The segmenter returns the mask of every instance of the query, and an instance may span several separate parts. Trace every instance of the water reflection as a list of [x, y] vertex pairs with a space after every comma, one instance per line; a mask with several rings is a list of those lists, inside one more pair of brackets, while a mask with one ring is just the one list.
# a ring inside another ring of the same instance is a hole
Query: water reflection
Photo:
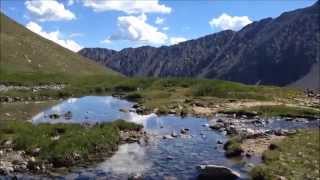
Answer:
[[[71, 98], [40, 113], [33, 117], [33, 122], [36, 123], [46, 122], [53, 123], [63, 122], [67, 123], [71, 122], [78, 123], [86, 122], [91, 123], [110, 121], [122, 119], [137, 123], [142, 124], [150, 137], [148, 145], [134, 143], [134, 144], [122, 144], [111, 158], [93, 168], [81, 169], [64, 177], [67, 179], [95, 179], [100, 176], [103, 179], [126, 179], [132, 175], [138, 174], [142, 174], [145, 179], [162, 179], [166, 176], [176, 177], [178, 179], [196, 179], [197, 175], [196, 166], [202, 164], [209, 164], [222, 165], [233, 169], [239, 172], [245, 178], [247, 173], [244, 169], [245, 165], [236, 161], [225, 158], [224, 154], [223, 145], [215, 143], [218, 141], [226, 142], [228, 137], [222, 133], [211, 130], [208, 126], [208, 120], [204, 118], [187, 117], [183, 118], [178, 116], [158, 116], [154, 114], [144, 115], [139, 115], [131, 110], [133, 103], [111, 97], [105, 97], [90, 96], [81, 98]], [[269, 129], [284, 128], [291, 129], [312, 126], [320, 121], [309, 122], [302, 120], [292, 122], [283, 120], [269, 120], [261, 127], [257, 127], [252, 123], [245, 124], [239, 121], [243, 128], [254, 128]], [[164, 139], [163, 136], [169, 136], [174, 133], [178, 136]], [[186, 134], [180, 133], [181, 129], [189, 129]], [[52, 114], [58, 114], [59, 116], [51, 119]], [[320, 126], [316, 124], [316, 127]]]
[[[87, 123], [106, 122], [115, 120], [120, 119], [138, 119], [133, 117], [130, 118], [130, 116], [134, 116], [134, 113], [124, 112], [118, 111], [121, 109], [125, 109], [129, 110], [133, 104], [133, 103], [123, 100], [118, 99], [110, 96], [98, 97], [100, 96], [87, 96], [80, 98], [71, 98], [60, 103], [34, 116], [31, 120], [35, 123], [41, 123], [45, 122], [50, 123], [81, 123], [85, 122]], [[66, 118], [65, 114], [70, 113], [70, 118]]]
[[98, 166], [98, 168], [106, 172], [111, 172], [117, 174], [141, 174], [148, 170], [152, 167], [152, 163], [146, 157], [146, 149], [142, 146], [136, 143], [131, 143], [133, 144], [126, 144], [120, 145], [118, 151], [108, 160]]

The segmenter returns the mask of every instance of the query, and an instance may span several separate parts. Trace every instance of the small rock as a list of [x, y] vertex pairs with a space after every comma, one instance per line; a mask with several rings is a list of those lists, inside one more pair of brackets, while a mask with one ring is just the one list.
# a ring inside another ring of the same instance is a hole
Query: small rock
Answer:
[[283, 176], [277, 176], [277, 180], [287, 180], [287, 178]]
[[283, 136], [288, 135], [288, 130], [282, 129], [278, 129], [280, 130], [276, 130], [274, 134], [277, 136]]
[[130, 111], [127, 109], [119, 109], [120, 112], [128, 113]]
[[219, 119], [215, 122], [219, 123], [223, 123], [225, 122], [221, 119]]
[[211, 129], [218, 130], [224, 127], [224, 124], [222, 123], [217, 123], [209, 126]]
[[55, 137], [51, 137], [52, 142], [53, 141], [56, 141], [60, 139], [60, 136], [53, 136]]
[[185, 129], [181, 129], [180, 132], [182, 134], [187, 134], [187, 131]]
[[279, 148], [280, 147], [276, 144], [272, 143], [269, 145], [269, 149], [272, 150]]
[[55, 114], [50, 114], [49, 117], [51, 119], [57, 119], [61, 116], [59, 114], [53, 113]]
[[176, 114], [176, 110], [172, 109], [170, 111], [169, 109], [169, 114]]
[[171, 156], [169, 156], [165, 159], [170, 160], [172, 160], [175, 159]]
[[3, 145], [7, 147], [11, 146], [13, 143], [13, 141], [12, 140], [8, 140], [4, 142]]
[[136, 174], [128, 178], [128, 180], [143, 180], [143, 176], [140, 174]]
[[251, 152], [246, 152], [245, 156], [249, 158], [252, 157], [252, 156]]
[[217, 144], [223, 144], [223, 143], [220, 139], [219, 141], [218, 139]]
[[205, 127], [209, 127], [209, 124], [204, 124], [201, 126]]
[[35, 148], [31, 150], [31, 154], [35, 156], [39, 155], [41, 149], [39, 148]]
[[172, 137], [178, 137], [177, 133], [174, 132], [174, 130], [171, 134]]

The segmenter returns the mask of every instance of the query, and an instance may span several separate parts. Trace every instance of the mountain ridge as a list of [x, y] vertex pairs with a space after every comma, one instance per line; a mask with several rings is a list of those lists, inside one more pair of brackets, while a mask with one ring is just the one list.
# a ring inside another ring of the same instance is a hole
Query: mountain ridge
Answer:
[[[319, 56], [317, 50], [320, 40], [320, 30], [318, 21], [320, 9], [319, 1], [312, 6], [282, 13], [278, 18], [266, 18], [252, 23], [246, 26], [237, 32], [229, 30], [223, 31], [170, 46], [162, 46], [158, 48], [147, 46], [135, 48], [127, 48], [120, 51], [103, 50], [113, 52], [106, 55], [101, 55], [93, 48], [84, 48], [78, 53], [128, 76], [179, 77], [188, 77], [211, 78], [240, 82], [248, 84], [258, 84], [284, 86], [292, 84], [297, 81], [302, 79], [310, 73], [313, 65], [319, 62]], [[298, 87], [309, 88], [319, 88], [320, 84], [317, 80], [313, 85], [304, 85], [301, 81]]]

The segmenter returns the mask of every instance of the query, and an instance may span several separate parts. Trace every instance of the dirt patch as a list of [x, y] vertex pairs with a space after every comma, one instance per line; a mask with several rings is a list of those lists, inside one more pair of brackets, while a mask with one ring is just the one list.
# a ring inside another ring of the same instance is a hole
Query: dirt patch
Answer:
[[192, 108], [193, 114], [203, 116], [211, 116], [216, 113], [220, 111], [222, 111], [230, 109], [239, 109], [252, 107], [259, 106], [269, 106], [280, 105], [284, 103], [274, 102], [252, 101], [249, 102], [240, 102], [224, 103], [216, 105], [212, 106], [214, 107], [209, 107], [193, 106]]
[[283, 136], [269, 135], [271, 136], [258, 138], [252, 139], [245, 139], [242, 144], [241, 146], [245, 153], [247, 153], [256, 156], [261, 156], [264, 151], [266, 151], [271, 143], [276, 143], [280, 141], [286, 137], [287, 136]]

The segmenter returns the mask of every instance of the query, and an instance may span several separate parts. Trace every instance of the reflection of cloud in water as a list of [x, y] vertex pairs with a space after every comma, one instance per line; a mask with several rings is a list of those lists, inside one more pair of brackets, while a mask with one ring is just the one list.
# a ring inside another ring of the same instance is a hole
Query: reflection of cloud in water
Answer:
[[74, 103], [78, 101], [78, 98], [69, 98], [68, 100], [67, 98], [67, 103]]
[[119, 174], [127, 174], [142, 173], [146, 171], [151, 168], [152, 164], [151, 162], [148, 162], [146, 157], [145, 156], [146, 153], [144, 147], [143, 147], [136, 143], [132, 143], [134, 144], [126, 144], [120, 145], [118, 151], [108, 160], [98, 166], [104, 171]]
[[55, 105], [57, 106], [53, 106], [50, 110], [56, 113], [61, 113], [62, 112], [62, 108], [61, 105]]
[[36, 123], [41, 120], [41, 119], [44, 115], [44, 113], [42, 112], [40, 113], [39, 113], [32, 118], [32, 121]]
[[153, 113], [152, 114], [144, 115], [140, 115], [136, 113], [132, 112], [128, 112], [130, 113], [126, 113], [124, 116], [124, 119], [128, 121], [133, 122], [139, 124], [141, 124], [145, 126], [145, 125], [149, 119], [157, 117], [157, 115]]

